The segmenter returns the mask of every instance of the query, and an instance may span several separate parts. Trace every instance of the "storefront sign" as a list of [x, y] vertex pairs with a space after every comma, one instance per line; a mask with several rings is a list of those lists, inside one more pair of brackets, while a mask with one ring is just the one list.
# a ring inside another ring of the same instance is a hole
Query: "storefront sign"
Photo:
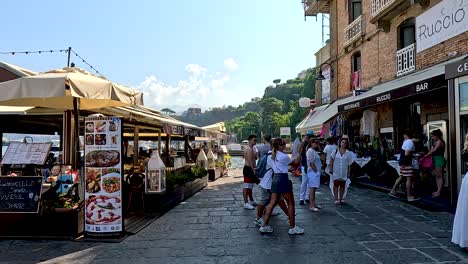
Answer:
[[416, 48], [418, 53], [435, 45], [468, 31], [468, 0], [444, 0], [416, 18]]
[[95, 118], [91, 117], [85, 119], [85, 175], [86, 179], [85, 186], [85, 231], [88, 233], [114, 233], [123, 231], [122, 206], [122, 172], [121, 143], [121, 122], [120, 118], [112, 117], [101, 117]]
[[281, 137], [283, 135], [290, 136], [291, 134], [291, 128], [289, 127], [281, 127], [280, 129], [280, 133]]
[[25, 176], [24, 177], [9, 176], [5, 177], [0, 177], [0, 213], [38, 213], [39, 206], [42, 189], [42, 177], [37, 177], [33, 176], [29, 177]]
[[348, 111], [354, 109], [370, 106], [381, 103], [403, 98], [406, 97], [425, 92], [443, 87], [446, 85], [446, 82], [443, 75], [435, 77], [418, 82], [375, 95], [362, 98], [362, 99], [347, 104], [339, 105], [338, 108], [338, 112]]
[[468, 58], [461, 61], [453, 63], [446, 65], [445, 72], [445, 78], [447, 79], [451, 79], [462, 76], [468, 75]]

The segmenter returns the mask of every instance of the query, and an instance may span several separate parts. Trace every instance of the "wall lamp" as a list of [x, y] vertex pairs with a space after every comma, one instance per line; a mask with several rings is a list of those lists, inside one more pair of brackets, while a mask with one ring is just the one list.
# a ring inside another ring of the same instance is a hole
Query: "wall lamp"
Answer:
[[332, 65], [326, 62], [324, 63], [322, 63], [319, 67], [319, 73], [317, 74], [315, 79], [318, 80], [324, 80], [326, 79], [324, 75], [323, 76], [322, 67], [324, 65], [329, 65], [330, 73], [330, 79], [333, 79], [333, 70]]

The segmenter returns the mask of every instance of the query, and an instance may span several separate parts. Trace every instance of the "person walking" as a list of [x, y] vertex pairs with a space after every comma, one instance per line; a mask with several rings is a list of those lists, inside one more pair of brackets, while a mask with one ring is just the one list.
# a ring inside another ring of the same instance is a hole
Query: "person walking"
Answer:
[[268, 152], [271, 151], [271, 135], [267, 134], [266, 133], [263, 137], [263, 145], [259, 147], [258, 148], [258, 160], [260, 160], [263, 156], [267, 155]]
[[434, 167], [433, 173], [436, 177], [437, 191], [432, 193], [432, 198], [440, 197], [444, 182], [444, 169], [446, 165], [446, 161], [444, 156], [445, 150], [445, 143], [443, 139], [442, 133], [440, 129], [438, 129], [431, 132], [431, 136], [434, 144], [430, 151], [426, 155], [425, 157], [432, 156]]
[[[244, 184], [243, 192], [244, 204], [244, 208], [250, 210], [255, 210], [254, 206], [257, 205], [253, 198], [253, 192], [252, 190], [255, 183], [255, 174], [256, 158], [256, 154], [254, 148], [257, 142], [257, 139], [255, 135], [250, 135], [248, 138], [248, 145], [244, 149], [244, 157], [245, 163], [243, 168]], [[250, 198], [250, 203], [248, 202]]]
[[390, 195], [397, 198], [396, 190], [401, 183], [402, 179], [406, 177], [406, 189], [407, 201], [411, 202], [419, 200], [419, 198], [415, 198], [412, 194], [412, 187], [414, 174], [413, 171], [413, 153], [415, 150], [415, 146], [412, 139], [409, 137], [412, 136], [411, 130], [406, 129], [403, 135], [404, 141], [400, 151], [400, 156], [399, 160], [400, 170], [399, 176], [395, 182], [393, 187], [389, 194]]
[[346, 190], [350, 183], [349, 177], [350, 175], [351, 165], [353, 162], [353, 157], [351, 151], [348, 150], [349, 146], [349, 140], [346, 138], [342, 138], [339, 142], [339, 147], [331, 157], [330, 162], [330, 173], [332, 174], [330, 184], [335, 200], [335, 204], [339, 205], [344, 203], [344, 198], [346, 194]]
[[[272, 193], [271, 192], [272, 181], [273, 171], [271, 167], [271, 163], [267, 162], [266, 167], [266, 171], [264, 175], [260, 180], [259, 186], [260, 192], [260, 200], [258, 204], [257, 211], [257, 216], [254, 223], [261, 227], [263, 224], [262, 216], [263, 216], [266, 206], [268, 206], [271, 200]], [[288, 209], [283, 199], [280, 195], [278, 204], [285, 214], [288, 215]], [[271, 155], [272, 151], [269, 151], [266, 155], [268, 159]], [[273, 210], [272, 216], [280, 214], [274, 211]]]
[[296, 225], [295, 220], [295, 207], [292, 183], [289, 179], [288, 174], [288, 167], [291, 162], [291, 158], [286, 154], [284, 152], [286, 144], [281, 138], [274, 138], [272, 146], [273, 147], [271, 157], [267, 159], [273, 171], [273, 177], [271, 189], [272, 194], [270, 202], [266, 209], [262, 225], [259, 230], [262, 233], [269, 233], [273, 232], [273, 228], [269, 225], [269, 221], [274, 208], [279, 201], [281, 195], [283, 196], [287, 203], [290, 228], [287, 233], [291, 235], [303, 234], [305, 230]]
[[304, 201], [308, 203], [309, 201], [308, 196], [309, 198], [308, 181], [307, 183], [308, 178], [307, 173], [308, 169], [306, 153], [307, 150], [309, 145], [309, 139], [313, 137], [313, 133], [312, 131], [308, 131], [306, 135], [305, 135], [301, 144], [299, 147], [297, 160], [301, 165], [301, 182], [299, 202], [300, 205], [305, 205]]
[[[468, 251], [468, 196], [468, 171], [463, 178], [462, 181], [460, 190], [454, 219], [452, 235], [452, 242], [458, 245]], [[464, 148], [462, 154], [462, 159], [467, 165], [468, 161], [468, 132], [465, 136]]]
[[318, 143], [316, 139], [309, 139], [310, 144], [306, 154], [308, 166], [308, 170], [307, 174], [308, 178], [309, 198], [310, 199], [309, 210], [316, 212], [320, 211], [321, 206], [317, 205], [316, 200], [316, 191], [320, 186], [321, 166], [322, 168], [321, 160], [319, 155], [317, 151], [318, 147]]

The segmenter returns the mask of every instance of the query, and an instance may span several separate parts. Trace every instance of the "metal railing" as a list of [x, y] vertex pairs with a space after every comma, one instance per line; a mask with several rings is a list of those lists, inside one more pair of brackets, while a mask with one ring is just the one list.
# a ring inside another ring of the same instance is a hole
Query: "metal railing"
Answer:
[[371, 3], [371, 16], [374, 17], [376, 16], [384, 10], [390, 5], [396, 1], [397, 0], [372, 0]]
[[364, 35], [364, 25], [363, 20], [364, 22], [362, 15], [357, 18], [344, 29], [344, 45], [346, 46], [352, 43], [363, 35]]
[[402, 49], [401, 49], [396, 52], [397, 62], [397, 76], [401, 76], [411, 72], [415, 70], [416, 69], [416, 65], [415, 60], [416, 62], [415, 44], [414, 43]]

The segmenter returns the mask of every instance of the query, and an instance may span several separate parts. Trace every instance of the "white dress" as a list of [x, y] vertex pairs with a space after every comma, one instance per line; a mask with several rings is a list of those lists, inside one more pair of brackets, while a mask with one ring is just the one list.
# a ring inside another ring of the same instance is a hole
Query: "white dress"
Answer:
[[344, 199], [346, 197], [348, 188], [350, 185], [351, 181], [347, 176], [349, 167], [354, 161], [352, 152], [348, 150], [346, 150], [346, 151], [343, 155], [338, 151], [337, 150], [336, 154], [332, 154], [333, 159], [334, 157], [333, 168], [333, 172], [329, 185], [332, 195], [334, 195], [333, 186], [334, 188], [334, 180], [342, 180], [346, 181], [345, 190], [345, 191], [342, 198]]
[[468, 247], [468, 172], [463, 178], [459, 194], [457, 206], [453, 225], [452, 240], [453, 243], [457, 244], [461, 247]]

